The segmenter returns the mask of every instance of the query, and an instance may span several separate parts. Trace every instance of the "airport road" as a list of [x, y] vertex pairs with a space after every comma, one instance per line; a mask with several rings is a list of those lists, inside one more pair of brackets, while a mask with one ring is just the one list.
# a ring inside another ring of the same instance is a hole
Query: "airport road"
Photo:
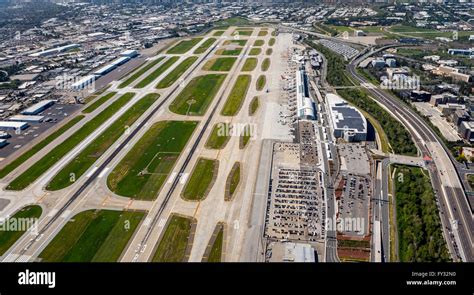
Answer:
[[[438, 137], [417, 114], [398, 99], [375, 87], [369, 87], [367, 90], [373, 98], [407, 127], [414, 139], [423, 156], [428, 156], [433, 160], [428, 167], [435, 192], [441, 205], [440, 207], [441, 215], [445, 237], [454, 237], [447, 239], [448, 246], [451, 250], [457, 246], [450, 245], [455, 241], [457, 245], [459, 258], [463, 261], [474, 261], [473, 244], [474, 229], [472, 212], [454, 166], [448, 154]], [[348, 71], [355, 80], [361, 84], [367, 85], [368, 81], [357, 73], [356, 66], [363, 60], [374, 53], [384, 49], [382, 48], [367, 54], [362, 53], [351, 61], [347, 68]], [[457, 256], [453, 258], [457, 261]]]

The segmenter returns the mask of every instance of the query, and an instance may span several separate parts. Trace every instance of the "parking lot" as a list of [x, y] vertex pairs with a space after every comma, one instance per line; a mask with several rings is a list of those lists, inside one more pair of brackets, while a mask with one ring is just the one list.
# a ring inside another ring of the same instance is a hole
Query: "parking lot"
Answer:
[[359, 52], [358, 50], [351, 47], [342, 43], [334, 42], [329, 40], [321, 39], [317, 41], [317, 42], [334, 52], [344, 56], [345, 59], [348, 60], [357, 55]]
[[82, 107], [82, 105], [64, 104], [56, 104], [37, 115], [44, 116], [43, 122], [37, 123], [29, 122], [29, 127], [17, 134], [14, 130], [4, 130], [9, 133], [11, 137], [7, 138], [9, 144], [0, 149], [0, 161], [26, 145], [49, 129], [68, 117]]
[[370, 201], [371, 195], [371, 178], [370, 174], [371, 170], [370, 163], [365, 143], [340, 143], [338, 146], [338, 153], [340, 157], [341, 167], [341, 176], [338, 182], [338, 189], [336, 189], [336, 199], [338, 203], [338, 228], [341, 233], [348, 236], [359, 236], [368, 234]]
[[266, 216], [265, 233], [265, 237], [270, 239], [279, 240], [318, 241], [324, 237], [324, 226], [325, 214], [321, 188], [319, 171], [313, 167], [303, 167], [300, 163], [301, 148], [300, 144], [284, 143], [274, 143], [274, 152]]

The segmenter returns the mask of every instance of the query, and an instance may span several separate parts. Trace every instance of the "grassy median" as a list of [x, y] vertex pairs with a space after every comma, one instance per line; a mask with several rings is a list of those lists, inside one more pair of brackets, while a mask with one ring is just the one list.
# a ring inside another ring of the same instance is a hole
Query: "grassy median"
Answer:
[[111, 98], [117, 93], [115, 92], [111, 92], [101, 97], [96, 100], [90, 105], [81, 112], [85, 113], [91, 113]]
[[256, 90], [259, 91], [263, 90], [264, 86], [265, 88], [266, 82], [266, 76], [264, 75], [260, 75], [257, 80], [256, 85]]
[[259, 46], [257, 47], [262, 46], [265, 44], [264, 40], [258, 39], [257, 41], [256, 39], [253, 45], [254, 46]]
[[152, 258], [152, 262], [186, 262], [186, 250], [188, 245], [192, 243], [192, 223], [195, 222], [192, 218], [180, 216], [172, 214], [166, 228], [161, 235], [158, 245]]
[[196, 127], [198, 122], [192, 121], [162, 121], [156, 123], [147, 131], [113, 170], [109, 175], [107, 181], [109, 188], [114, 192], [119, 195], [136, 199], [151, 200], [156, 198], [160, 189], [170, 173]]
[[137, 102], [95, 139], [64, 167], [59, 172], [50, 182], [47, 187], [48, 190], [57, 190], [65, 188], [73, 183], [69, 176], [74, 175], [74, 181], [80, 178], [126, 131], [128, 127], [132, 125], [159, 97], [159, 94], [151, 93], [145, 96]]
[[168, 59], [155, 70], [145, 78], [138, 83], [134, 88], [143, 88], [150, 84], [176, 62], [179, 58], [180, 57], [174, 56]]
[[250, 85], [251, 81], [251, 75], [239, 75], [223, 108], [221, 112], [222, 116], [232, 116], [236, 115], [239, 111], [244, 101]]
[[[8, 219], [3, 220], [4, 224], [9, 224], [9, 226], [13, 226], [14, 223], [19, 225], [20, 220], [25, 219], [33, 219], [30, 221], [34, 222], [34, 219], [40, 218], [42, 211], [42, 207], [35, 205], [25, 207], [17, 212], [12, 216]], [[6, 228], [1, 230], [0, 231], [0, 256], [4, 254], [26, 231], [26, 228], [18, 230], [13, 230], [13, 228]]]
[[137, 227], [145, 215], [143, 212], [100, 210], [88, 210], [80, 213], [74, 216], [61, 230], [39, 256], [44, 262], [115, 262], [119, 259]]
[[8, 190], [22, 190], [28, 186], [49, 169], [59, 160], [83, 141], [88, 136], [106, 121], [128, 102], [132, 99], [135, 94], [133, 93], [126, 93], [120, 97], [95, 117], [86, 123], [72, 135], [60, 144], [55, 147], [39, 160], [11, 182], [7, 187]]
[[170, 105], [169, 108], [174, 113], [185, 115], [193, 115], [202, 116], [204, 114], [220, 88], [226, 76], [225, 74], [207, 74], [209, 75], [204, 75], [193, 78]]
[[232, 40], [226, 40], [224, 43], [224, 45], [232, 45], [245, 46], [247, 42], [247, 40], [234, 39]]
[[230, 71], [232, 67], [237, 59], [238, 58], [232, 57], [222, 57], [218, 58], [215, 58], [208, 61], [206, 63], [203, 67], [203, 70], [208, 71]]
[[136, 70], [132, 72], [131, 76], [130, 76], [118, 86], [119, 89], [123, 88], [131, 84], [132, 83], [149, 70], [164, 59], [164, 57], [160, 57], [156, 59], [148, 62], [144, 65]]
[[251, 57], [246, 59], [244, 64], [242, 68], [242, 71], [253, 71], [256, 67], [258, 62], [257, 58], [251, 58]]
[[231, 124], [227, 123], [216, 123], [213, 128], [206, 142], [205, 147], [209, 149], [223, 149], [226, 145], [230, 138]]
[[220, 49], [215, 52], [217, 53], [215, 54], [220, 55], [236, 56], [239, 55], [241, 53], [242, 49], [241, 47], [237, 47], [239, 48], [231, 49]]
[[194, 54], [201, 54], [205, 52], [209, 47], [215, 43], [216, 39], [217, 38], [209, 38], [201, 44], [194, 52]]
[[222, 258], [223, 246], [223, 234], [224, 228], [222, 224], [218, 224], [216, 227], [215, 232], [217, 229], [217, 235], [212, 245], [210, 251], [208, 259], [207, 257], [207, 262], [221, 262]]
[[177, 66], [164, 78], [158, 83], [156, 87], [157, 89], [161, 89], [169, 87], [183, 75], [191, 66], [198, 58], [199, 57], [192, 56], [187, 58]]
[[227, 178], [226, 184], [225, 201], [231, 201], [233, 197], [236, 190], [240, 182], [241, 168], [241, 163], [239, 162], [235, 162]]
[[261, 54], [262, 50], [261, 48], [253, 48], [249, 51], [249, 55], [252, 56], [256, 56]]
[[183, 54], [187, 52], [201, 41], [203, 38], [199, 37], [201, 38], [194, 38], [180, 41], [180, 42], [171, 48], [166, 52], [169, 54]]
[[216, 177], [217, 177], [219, 163], [218, 160], [199, 158], [182, 192], [183, 199], [191, 201], [200, 201], [206, 198], [208, 193], [212, 187]]
[[261, 70], [263, 71], [267, 71], [269, 68], [271, 63], [270, 58], [265, 58], [262, 63], [261, 66]]
[[250, 116], [254, 115], [257, 110], [259, 106], [259, 97], [257, 96], [255, 96], [250, 103], [249, 108], [249, 114]]
[[273, 46], [275, 44], [276, 40], [275, 38], [271, 38], [269, 41], [269, 46]]

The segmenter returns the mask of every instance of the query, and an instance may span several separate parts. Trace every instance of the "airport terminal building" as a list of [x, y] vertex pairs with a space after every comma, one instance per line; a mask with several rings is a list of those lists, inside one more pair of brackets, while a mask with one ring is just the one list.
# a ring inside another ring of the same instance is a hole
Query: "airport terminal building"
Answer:
[[310, 97], [307, 78], [304, 69], [299, 69], [296, 73], [296, 90], [297, 110], [298, 118], [301, 119], [315, 120], [316, 118], [315, 106], [313, 101], [311, 97]]
[[330, 93], [326, 94], [326, 100], [330, 110], [330, 116], [334, 132], [334, 136], [337, 138], [343, 138], [345, 141], [350, 142], [365, 141], [367, 138], [367, 121], [360, 111], [356, 108], [350, 105], [338, 95]]

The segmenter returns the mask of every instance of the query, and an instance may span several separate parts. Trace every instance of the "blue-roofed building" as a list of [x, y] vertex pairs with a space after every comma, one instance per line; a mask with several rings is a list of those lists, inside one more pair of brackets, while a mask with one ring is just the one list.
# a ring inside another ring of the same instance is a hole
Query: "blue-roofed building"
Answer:
[[365, 118], [359, 110], [353, 106], [350, 105], [344, 100], [336, 94], [329, 93], [325, 96], [330, 109], [330, 117], [334, 132], [334, 136], [337, 138], [342, 138], [348, 142], [359, 141], [365, 141], [367, 138], [367, 122]]

